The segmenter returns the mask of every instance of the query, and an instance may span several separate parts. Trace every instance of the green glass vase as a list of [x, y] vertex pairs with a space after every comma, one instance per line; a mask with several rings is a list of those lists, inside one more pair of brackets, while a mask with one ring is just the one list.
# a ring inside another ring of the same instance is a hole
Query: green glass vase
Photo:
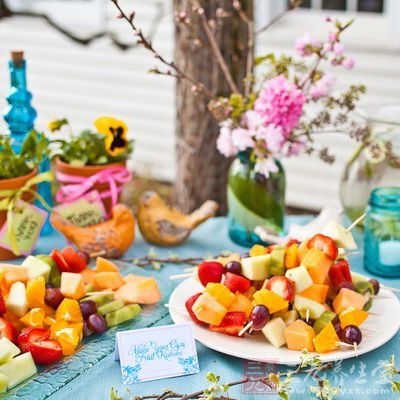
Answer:
[[254, 163], [251, 162], [246, 155], [239, 155], [233, 162], [229, 170], [227, 191], [228, 207], [229, 235], [232, 241], [242, 246], [249, 247], [257, 243], [263, 243], [259, 236], [254, 233], [255, 226], [262, 226], [272, 232], [279, 234], [283, 233], [284, 217], [285, 189], [285, 175], [284, 170], [280, 162], [276, 161], [278, 168], [278, 172], [271, 174], [268, 178], [254, 171]]

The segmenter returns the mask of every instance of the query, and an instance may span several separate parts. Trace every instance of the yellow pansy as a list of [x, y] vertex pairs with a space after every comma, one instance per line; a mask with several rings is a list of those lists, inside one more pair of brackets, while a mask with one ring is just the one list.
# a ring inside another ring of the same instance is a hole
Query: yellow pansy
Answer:
[[100, 117], [94, 121], [94, 125], [99, 133], [106, 135], [105, 143], [106, 151], [112, 156], [116, 156], [123, 152], [127, 149], [129, 142], [127, 138], [127, 134], [128, 128], [126, 124], [122, 121], [116, 119], [112, 117]]

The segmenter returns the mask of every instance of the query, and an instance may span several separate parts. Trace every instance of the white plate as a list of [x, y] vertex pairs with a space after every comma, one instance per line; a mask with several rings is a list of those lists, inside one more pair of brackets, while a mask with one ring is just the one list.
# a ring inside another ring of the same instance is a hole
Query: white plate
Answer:
[[[194, 337], [205, 346], [222, 353], [249, 360], [287, 365], [295, 365], [299, 363], [301, 352], [290, 350], [285, 347], [276, 348], [269, 343], [261, 333], [254, 337], [235, 337], [211, 331], [203, 327], [194, 324]], [[355, 357], [378, 348], [387, 342], [396, 334], [400, 327], [400, 318], [396, 317], [400, 312], [400, 301], [391, 291], [382, 288], [374, 300], [373, 306], [370, 311], [375, 315], [370, 315], [366, 322], [362, 325], [363, 337], [362, 343], [358, 347], [358, 351], [351, 349], [342, 350], [319, 355], [323, 362], [328, 362]], [[185, 309], [185, 301], [191, 296], [204, 290], [203, 286], [196, 279], [190, 278], [179, 284], [172, 294], [169, 301], [171, 317], [175, 323], [187, 323], [192, 321]]]

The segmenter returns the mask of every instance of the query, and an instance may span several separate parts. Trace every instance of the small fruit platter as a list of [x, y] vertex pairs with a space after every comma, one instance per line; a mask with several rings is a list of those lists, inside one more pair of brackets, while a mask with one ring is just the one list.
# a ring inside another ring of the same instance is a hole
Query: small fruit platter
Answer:
[[284, 245], [263, 246], [255, 244], [244, 257], [237, 254], [205, 261], [191, 271], [192, 276], [179, 284], [170, 297], [168, 307], [174, 323], [193, 322], [196, 339], [208, 347], [223, 353], [250, 360], [289, 365], [298, 365], [302, 350], [318, 353], [324, 362], [333, 361], [354, 357], [378, 348], [392, 338], [400, 328], [400, 320], [392, 317], [400, 312], [400, 302], [391, 289], [383, 286], [376, 280], [351, 271], [347, 256], [356, 250], [357, 246], [349, 229], [331, 221], [321, 232], [302, 242], [291, 240]]
[[20, 265], [0, 264], [0, 392], [6, 395], [8, 399], [24, 398], [27, 394], [36, 399], [44, 399], [113, 351], [115, 346], [115, 331], [122, 329], [131, 329], [147, 327], [163, 317], [166, 313], [162, 308], [154, 306], [161, 300], [161, 290], [155, 278], [132, 267], [121, 268], [111, 261], [101, 257], [96, 258], [94, 268], [88, 268], [89, 260], [85, 253], [75, 251], [73, 247], [68, 246], [60, 250], [55, 249], [48, 255], [28, 256]]

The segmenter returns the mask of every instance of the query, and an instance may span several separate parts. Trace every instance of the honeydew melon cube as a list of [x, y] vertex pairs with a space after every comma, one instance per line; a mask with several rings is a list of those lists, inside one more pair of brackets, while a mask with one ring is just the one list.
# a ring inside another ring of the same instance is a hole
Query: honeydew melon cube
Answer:
[[313, 300], [306, 298], [302, 296], [296, 295], [294, 301], [293, 307], [299, 312], [302, 318], [306, 318], [308, 313], [310, 319], [317, 319], [326, 311], [323, 305]]
[[28, 278], [29, 280], [42, 276], [44, 277], [46, 282], [49, 280], [51, 268], [49, 264], [42, 260], [37, 257], [30, 255], [23, 261], [22, 266], [27, 268], [28, 270]]
[[24, 316], [28, 310], [28, 305], [25, 286], [23, 282], [14, 282], [10, 289], [9, 295], [6, 302], [7, 309], [15, 314], [20, 317]]
[[332, 220], [328, 222], [326, 226], [322, 230], [322, 234], [330, 237], [334, 240], [339, 247], [347, 248], [348, 249], [353, 250], [357, 249], [357, 245], [353, 237], [352, 233], [346, 230], [343, 226]]
[[265, 280], [269, 275], [269, 266], [271, 258], [271, 254], [263, 255], [245, 258], [241, 259], [242, 271], [242, 275], [251, 280]]
[[4, 337], [0, 339], [0, 349], [7, 349], [11, 351], [12, 357], [15, 357], [21, 353], [21, 350], [12, 342], [8, 339], [8, 338]]
[[286, 340], [284, 335], [284, 331], [286, 327], [286, 323], [279, 317], [273, 319], [268, 322], [262, 330], [262, 332], [272, 345], [278, 348], [286, 344]]
[[0, 347], [0, 365], [4, 364], [12, 360], [13, 356], [12, 357], [12, 353], [10, 349], [4, 347]]
[[1, 373], [0, 374], [0, 393], [5, 393], [7, 391], [8, 383], [8, 377], [5, 375]]
[[269, 275], [272, 276], [277, 276], [284, 275], [285, 271], [285, 267], [284, 264], [286, 249], [282, 247], [274, 247], [270, 254], [271, 258], [269, 264]]
[[14, 358], [9, 362], [5, 364], [0, 366], [0, 373], [5, 375], [8, 379], [8, 383], [7, 388], [11, 389], [24, 381], [28, 379], [37, 373], [37, 369], [34, 361], [30, 352], [28, 352]]
[[305, 266], [301, 266], [287, 270], [285, 276], [291, 280], [295, 283], [295, 287], [296, 293], [299, 293], [303, 291], [309, 287], [314, 283], [310, 275], [307, 270]]

